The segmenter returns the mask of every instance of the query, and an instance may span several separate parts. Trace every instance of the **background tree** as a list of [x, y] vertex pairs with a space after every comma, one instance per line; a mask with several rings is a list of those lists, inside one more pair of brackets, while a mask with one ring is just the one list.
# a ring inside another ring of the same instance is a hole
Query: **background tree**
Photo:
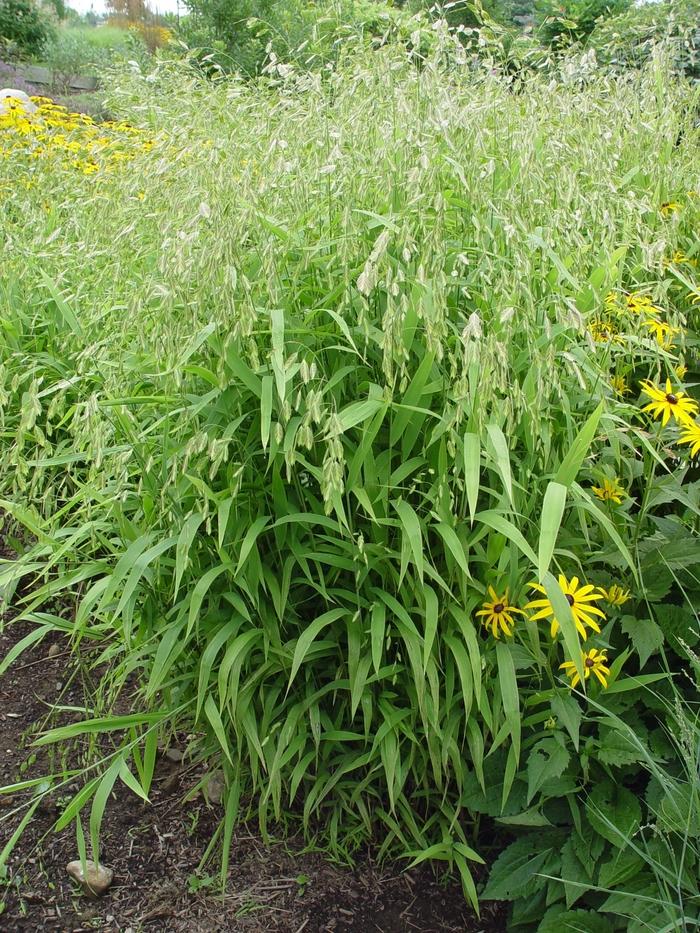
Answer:
[[30, 0], [0, 0], [0, 38], [10, 49], [14, 49], [19, 56], [29, 56], [38, 54], [49, 38], [52, 32], [52, 27], [48, 17]]

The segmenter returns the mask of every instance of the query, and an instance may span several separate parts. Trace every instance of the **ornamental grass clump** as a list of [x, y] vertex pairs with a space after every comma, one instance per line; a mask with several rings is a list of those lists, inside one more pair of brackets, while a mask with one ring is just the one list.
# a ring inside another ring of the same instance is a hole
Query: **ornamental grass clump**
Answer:
[[[686, 464], [669, 465], [664, 429], [649, 431], [650, 417], [697, 409], [691, 395], [656, 388], [693, 338], [690, 292], [663, 258], [689, 246], [700, 212], [684, 194], [695, 183], [687, 89], [656, 64], [634, 78], [572, 80], [570, 70], [526, 77], [518, 95], [504, 76], [466, 67], [448, 31], [420, 68], [402, 46], [346, 51], [321, 75], [277, 71], [255, 82], [206, 82], [164, 58], [150, 75], [116, 75], [109, 103], [118, 123], [94, 133], [129, 139], [129, 165], [87, 173], [36, 159], [12, 137], [13, 155], [0, 161], [3, 263], [0, 359], [0, 507], [22, 533], [27, 549], [1, 567], [0, 586], [31, 633], [0, 665], [1, 674], [27, 646], [58, 630], [96, 666], [100, 686], [79, 719], [41, 734], [38, 745], [84, 740], [88, 771], [47, 775], [51, 790], [81, 780], [57, 821], [59, 828], [89, 816], [91, 853], [98, 862], [101, 814], [117, 781], [148, 798], [159, 748], [174, 731], [187, 736], [191, 760], [214, 760], [225, 775], [224, 814], [210, 851], [220, 851], [222, 880], [238, 821], [254, 818], [264, 836], [300, 830], [345, 861], [370, 843], [379, 857], [440, 860], [461, 875], [467, 897], [511, 898], [526, 919], [573, 906], [566, 859], [586, 843], [593, 878], [615, 855], [616, 841], [586, 802], [594, 792], [631, 842], [646, 814], [634, 751], [611, 723], [622, 720], [656, 761], [668, 753], [661, 712], [646, 703], [646, 689], [690, 691], [682, 673], [693, 648], [697, 495]], [[648, 338], [650, 307], [614, 318], [620, 340], [592, 341], [589, 332], [610, 294], [649, 294], [674, 328], [674, 346]], [[479, 893], [471, 867], [490, 852], [483, 827], [538, 827], [538, 853], [511, 853]], [[602, 898], [583, 890], [578, 906], [598, 910]], [[684, 205], [665, 219], [658, 199]]]

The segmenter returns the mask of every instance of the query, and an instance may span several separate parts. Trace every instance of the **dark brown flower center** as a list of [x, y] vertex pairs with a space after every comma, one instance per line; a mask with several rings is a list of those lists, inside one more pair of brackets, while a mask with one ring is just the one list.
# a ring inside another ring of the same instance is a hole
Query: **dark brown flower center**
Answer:
[[495, 614], [499, 614], [504, 611], [505, 607], [504, 603], [500, 602], [497, 603], [493, 605], [493, 611]]
[[586, 668], [590, 668], [594, 667], [595, 663], [593, 659], [589, 657], [590, 658], [586, 658], [584, 663]]
[[672, 394], [666, 394], [665, 398], [668, 403], [672, 405], [674, 405], [678, 403], [678, 399], [676, 395], [671, 393]]
[[575, 601], [573, 596], [570, 594], [565, 594], [566, 596], [567, 601], [570, 606], [573, 606]]

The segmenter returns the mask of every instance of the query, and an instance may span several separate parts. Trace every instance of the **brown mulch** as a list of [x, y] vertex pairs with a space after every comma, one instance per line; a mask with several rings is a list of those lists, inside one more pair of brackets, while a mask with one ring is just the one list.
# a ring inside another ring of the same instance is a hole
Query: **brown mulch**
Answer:
[[[252, 828], [241, 827], [234, 837], [226, 896], [216, 894], [214, 879], [196, 869], [223, 812], [199, 797], [183, 800], [193, 783], [191, 769], [163, 754], [159, 759], [149, 806], [120, 786], [109, 801], [101, 830], [101, 862], [114, 870], [115, 880], [105, 897], [94, 900], [80, 893], [66, 875], [65, 864], [78, 857], [74, 826], [59, 833], [51, 831], [61, 806], [82, 785], [70, 783], [52, 794], [35, 813], [8, 860], [5, 878], [0, 871], [0, 930], [75, 933], [97, 929], [130, 933], [213, 933], [217, 931], [277, 931], [281, 933], [355, 932], [360, 933], [435, 933], [449, 931], [494, 933], [507, 929], [503, 906], [485, 903], [479, 920], [467, 905], [458, 882], [438, 879], [427, 865], [405, 872], [400, 866], [378, 867], [367, 854], [354, 870], [335, 865], [320, 853], [304, 851], [295, 839], [266, 845]], [[73, 761], [60, 761], [60, 752], [29, 748], [33, 736], [57, 719], [52, 706], [80, 707], [91, 686], [76, 666], [59, 634], [26, 651], [0, 679], [0, 787], [32, 777], [79, 767], [79, 751]], [[26, 810], [28, 796], [0, 794], [0, 851], [6, 845]], [[0, 616], [0, 659], [32, 628], [25, 623], [10, 624]], [[71, 711], [60, 714], [58, 721], [70, 721]]]

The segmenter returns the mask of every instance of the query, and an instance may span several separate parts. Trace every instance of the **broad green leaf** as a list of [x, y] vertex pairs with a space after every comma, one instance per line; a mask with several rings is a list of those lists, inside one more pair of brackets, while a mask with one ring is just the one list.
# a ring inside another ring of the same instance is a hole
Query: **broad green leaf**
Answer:
[[272, 519], [268, 516], [259, 516], [248, 529], [243, 540], [235, 573], [238, 576], [259, 536]]
[[284, 365], [284, 354], [285, 324], [284, 311], [280, 309], [270, 309], [272, 351], [271, 356], [271, 362], [280, 403], [284, 403], [286, 391], [286, 375]]
[[423, 595], [425, 602], [425, 628], [423, 646], [423, 666], [424, 672], [427, 670], [428, 662], [437, 632], [439, 607], [437, 595], [430, 585], [426, 584], [423, 588]]
[[21, 654], [30, 647], [40, 641], [50, 632], [54, 630], [54, 626], [50, 625], [44, 625], [33, 629], [23, 638], [14, 644], [5, 655], [0, 662], [0, 677], [4, 673]]
[[639, 827], [642, 814], [640, 804], [635, 794], [620, 784], [609, 780], [602, 780], [594, 786], [586, 802], [586, 814], [593, 829], [619, 849], [625, 849]]
[[202, 605], [207, 593], [216, 579], [228, 569], [225, 565], [215, 565], [200, 577], [191, 594], [188, 615], [186, 638], [190, 635], [198, 619]]
[[[456, 843], [454, 854], [454, 860], [459, 872], [463, 890], [465, 897], [471, 905], [477, 916], [480, 916], [478, 897], [473, 877], [468, 865], [467, 859], [462, 852], [458, 848]], [[483, 860], [477, 856], [478, 860], [483, 863]]]
[[491, 450], [494, 461], [501, 476], [508, 499], [511, 505], [513, 505], [513, 494], [510, 455], [506, 439], [501, 429], [496, 424], [489, 424], [486, 429], [492, 450]]
[[374, 604], [372, 608], [371, 621], [370, 625], [371, 629], [371, 649], [373, 666], [376, 674], [379, 674], [383, 652], [385, 633], [386, 606], [380, 602]]
[[78, 318], [60, 292], [54, 283], [42, 269], [39, 269], [40, 276], [43, 283], [49, 292], [64, 322], [76, 336], [83, 336], [83, 330]]
[[499, 641], [496, 646], [496, 650], [500, 688], [504, 711], [516, 756], [519, 754], [520, 742], [520, 728], [521, 724], [519, 694], [512, 652], [510, 646]]
[[521, 533], [511, 521], [499, 512], [492, 510], [488, 510], [477, 513], [475, 520], [484, 524], [501, 534], [514, 544], [531, 562], [534, 568], [537, 566], [538, 562], [536, 555]]
[[465, 487], [470, 518], [473, 523], [475, 517], [478, 499], [480, 481], [481, 449], [480, 439], [477, 434], [465, 433], [464, 440], [464, 465]]
[[42, 796], [38, 796], [30, 805], [20, 820], [0, 853], [0, 882], [5, 879], [7, 872], [6, 864], [11, 854], [34, 815], [36, 810], [42, 802]]
[[551, 573], [547, 571], [542, 578], [542, 582], [560, 628], [564, 642], [568, 659], [573, 661], [581, 679], [581, 683], [585, 684], [581, 649], [578, 631], [576, 627], [571, 608], [558, 581]]
[[230, 746], [218, 708], [212, 695], [208, 694], [204, 706], [205, 713], [211, 725], [218, 742], [223, 752], [230, 763], [233, 764]]
[[554, 478], [555, 482], [568, 487], [573, 483], [590, 449], [601, 416], [604, 410], [605, 402], [601, 401], [580, 430], [563, 460]]
[[535, 795], [547, 781], [558, 778], [562, 775], [570, 759], [569, 754], [564, 747], [558, 743], [554, 737], [542, 739], [534, 745], [529, 754], [527, 767], [528, 789], [527, 801], [528, 806]]
[[564, 511], [567, 493], [567, 487], [555, 482], [550, 482], [547, 487], [544, 498], [540, 520], [540, 530], [538, 552], [538, 575], [540, 582], [549, 569]]
[[260, 405], [261, 421], [261, 439], [263, 450], [267, 448], [270, 435], [272, 411], [273, 389], [273, 377], [269, 374], [262, 377], [262, 385]]
[[99, 863], [99, 836], [102, 820], [108, 799], [124, 762], [122, 755], [117, 755], [112, 763], [100, 779], [94, 794], [90, 816], [90, 837], [94, 862]]
[[508, 846], [498, 857], [492, 866], [487, 884], [481, 896], [482, 900], [515, 900], [529, 892], [545, 885], [546, 881], [536, 880], [550, 855], [552, 845], [548, 836], [541, 833], [529, 833], [522, 836]]
[[635, 579], [639, 583], [638, 571], [628, 547], [623, 541], [615, 525], [605, 512], [596, 505], [585, 491], [573, 484], [572, 488], [575, 492], [577, 497], [577, 506], [583, 509], [593, 516], [596, 521], [604, 530], [616, 546]]
[[150, 802], [146, 791], [132, 773], [124, 760], [122, 760], [119, 772], [119, 779], [134, 793], [146, 802]]
[[347, 609], [337, 608], [323, 614], [310, 623], [298, 638], [294, 651], [290, 675], [287, 687], [288, 691], [312, 643], [324, 628], [348, 614]]
[[440, 536], [453, 557], [467, 578], [471, 578], [469, 567], [464, 548], [455, 530], [450, 526], [444, 523], [439, 523], [432, 526]]
[[621, 630], [628, 635], [633, 646], [639, 657], [639, 663], [640, 669], [645, 666], [650, 656], [658, 651], [664, 643], [664, 634], [660, 627], [652, 620], [633, 616], [624, 616], [620, 623]]
[[582, 711], [575, 697], [569, 694], [558, 693], [553, 696], [551, 702], [551, 708], [553, 716], [564, 725], [572, 740], [575, 749], [578, 751], [579, 745], [579, 731], [582, 718]]
[[424, 569], [423, 546], [420, 521], [417, 515], [411, 506], [405, 500], [401, 499], [393, 502], [394, 507], [398, 514], [406, 536], [409, 542], [414, 563], [420, 580], [423, 580]]
[[173, 595], [173, 602], [175, 601], [186, 566], [189, 559], [189, 553], [199, 528], [204, 520], [204, 515], [200, 513], [194, 513], [186, 519], [177, 538], [176, 549], [175, 579]]
[[366, 400], [349, 404], [337, 415], [338, 426], [337, 430], [328, 436], [334, 436], [339, 433], [347, 431], [356, 426], [364, 422], [373, 416], [381, 409], [386, 408], [386, 402], [382, 399], [366, 399]]

